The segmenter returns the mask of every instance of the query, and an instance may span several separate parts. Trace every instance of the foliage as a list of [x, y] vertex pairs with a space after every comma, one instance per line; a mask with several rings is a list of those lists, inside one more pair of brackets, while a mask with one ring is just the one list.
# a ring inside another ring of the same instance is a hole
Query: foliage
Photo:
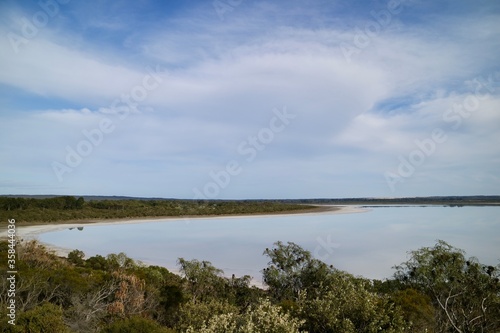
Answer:
[[[34, 333], [57, 332], [63, 333], [70, 332], [68, 328], [64, 323], [63, 312], [60, 307], [50, 303], [45, 303], [28, 311], [21, 313], [17, 319], [16, 325], [9, 325], [2, 330], [2, 332], [22, 333], [27, 332]], [[3, 317], [1, 321], [4, 321]]]
[[[75, 249], [66, 259], [58, 257], [36, 241], [17, 243], [18, 256], [16, 266], [20, 273], [16, 282], [17, 326], [1, 324], [1, 332], [144, 332], [185, 333], [240, 332], [244, 333], [265, 332], [278, 333], [299, 332], [318, 333], [341, 332], [345, 333], [406, 332], [410, 333], [499, 332], [499, 268], [480, 264], [475, 258], [465, 259], [465, 253], [439, 240], [435, 247], [412, 251], [410, 260], [396, 267], [395, 280], [372, 281], [340, 271], [312, 257], [311, 253], [296, 244], [277, 242], [272, 249], [267, 249], [263, 252], [270, 260], [263, 272], [264, 279], [269, 288], [265, 290], [250, 286], [250, 276], [225, 278], [222, 271], [206, 261], [178, 259], [181, 277], [160, 266], [146, 266], [122, 253], [86, 258], [84, 253]], [[6, 318], [8, 282], [4, 277], [0, 282], [0, 315]], [[4, 240], [0, 245], [0, 266], [6, 264], [8, 243]], [[6, 267], [0, 267], [3, 272], [7, 271]]]
[[434, 309], [431, 298], [412, 288], [402, 290], [396, 291], [391, 295], [391, 299], [396, 305], [400, 307], [405, 321], [410, 324], [410, 328], [409, 332], [415, 333], [424, 332], [433, 333], [436, 325], [434, 314]]
[[255, 308], [251, 307], [244, 314], [239, 315], [235, 312], [227, 312], [213, 317], [205, 324], [200, 328], [189, 327], [186, 332], [191, 333], [197, 332], [204, 333], [218, 333], [222, 332], [227, 333], [292, 333], [305, 332], [298, 330], [303, 323], [301, 320], [294, 318], [288, 314], [283, 312], [279, 306], [274, 305], [267, 299], [262, 299]]
[[474, 258], [466, 259], [463, 251], [455, 248], [441, 240], [432, 248], [426, 247], [411, 252], [411, 259], [396, 267], [395, 277], [403, 283], [424, 293], [431, 298], [438, 315], [436, 331], [441, 332], [495, 332], [500, 330], [500, 285], [499, 281], [500, 273], [500, 267], [482, 265]]
[[278, 241], [272, 249], [266, 249], [263, 254], [270, 258], [267, 268], [263, 269], [263, 281], [269, 287], [269, 291], [274, 299], [279, 301], [284, 300], [295, 300], [298, 298], [300, 291], [305, 291], [316, 292], [326, 283], [329, 277], [334, 270], [333, 268], [318, 260], [313, 258], [310, 252], [305, 250], [293, 242], [288, 242], [286, 245]]
[[238, 312], [238, 308], [224, 300], [213, 299], [205, 302], [200, 302], [192, 300], [182, 305], [179, 311], [179, 319], [176, 326], [181, 332], [190, 329], [195, 331], [201, 329], [206, 322], [211, 318], [215, 316]]
[[178, 264], [180, 267], [180, 272], [184, 279], [184, 289], [187, 296], [188, 294], [192, 301], [199, 302], [204, 302], [213, 299], [223, 299], [232, 304], [246, 307], [254, 303], [261, 296], [262, 292], [256, 288], [250, 287], [250, 283], [251, 277], [247, 275], [239, 278], [234, 275], [230, 278], [223, 277], [223, 271], [213, 266], [210, 262], [194, 260], [189, 261], [179, 257]]
[[291, 242], [286, 245], [281, 242], [276, 242], [274, 249], [266, 249], [263, 253], [272, 259], [263, 273], [264, 280], [269, 287], [270, 294], [288, 308], [300, 318], [304, 319], [304, 327], [310, 332], [376, 332], [382, 329], [387, 332], [397, 332], [406, 330], [406, 324], [399, 309], [386, 299], [368, 290], [371, 288], [369, 281], [354, 277], [346, 273], [339, 271], [312, 257], [310, 252]]
[[298, 302], [298, 308], [299, 316], [305, 319], [307, 330], [312, 333], [317, 332], [328, 333], [333, 332], [358, 333], [387, 332], [405, 332], [407, 328], [400, 309], [393, 304], [387, 299], [369, 291], [367, 287], [368, 281], [357, 279], [346, 273], [338, 272], [333, 274], [330, 287], [326, 288], [324, 295], [313, 297], [309, 297], [306, 292], [301, 292]]
[[84, 262], [84, 259], [83, 259], [85, 255], [84, 252], [76, 249], [68, 253], [68, 261], [78, 266], [83, 266]]
[[153, 320], [141, 317], [135, 316], [133, 317], [116, 321], [108, 325], [101, 330], [102, 333], [142, 333], [146, 332], [151, 333], [174, 333], [176, 332], [167, 328], [163, 327]]
[[88, 267], [94, 270], [102, 270], [104, 271], [109, 270], [109, 266], [108, 262], [105, 257], [104, 257], [100, 255], [96, 255], [87, 259], [85, 262], [86, 267]]
[[208, 298], [217, 297], [223, 292], [224, 278], [222, 277], [223, 271], [214, 267], [210, 262], [194, 260], [189, 261], [179, 257], [178, 262], [182, 276], [187, 280], [186, 287], [191, 296], [193, 301], [199, 300], [202, 301]]
[[0, 221], [6, 221], [15, 214], [17, 223], [30, 222], [44, 222], [51, 223], [59, 221], [103, 219], [159, 216], [189, 216], [212, 215], [245, 214], [273, 213], [278, 212], [299, 211], [315, 208], [311, 206], [273, 201], [249, 201], [195, 200], [146, 200], [134, 199], [112, 200], [95, 200], [85, 201], [83, 197], [78, 198], [70, 196], [65, 196], [42, 199], [0, 196]]

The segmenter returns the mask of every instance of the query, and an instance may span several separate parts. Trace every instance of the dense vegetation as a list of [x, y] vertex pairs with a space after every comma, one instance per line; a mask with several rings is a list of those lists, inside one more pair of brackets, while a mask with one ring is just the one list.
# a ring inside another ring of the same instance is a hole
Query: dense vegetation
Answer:
[[306, 199], [284, 200], [282, 202], [294, 203], [311, 204], [349, 205], [360, 205], [364, 206], [375, 205], [436, 205], [456, 207], [467, 206], [485, 206], [500, 205], [500, 196], [496, 195], [485, 196], [480, 195], [478, 196], [444, 196], [422, 197], [381, 198], [344, 198], [330, 199]]
[[[296, 244], [278, 242], [263, 252], [270, 262], [262, 271], [267, 290], [251, 287], [249, 276], [226, 278], [223, 272], [205, 261], [178, 259], [180, 277], [161, 267], [143, 265], [129, 258], [124, 253], [86, 258], [81, 251], [75, 250], [67, 258], [59, 258], [34, 241], [24, 243], [18, 243], [16, 304], [17, 308], [16, 326], [7, 324], [6, 307], [8, 285], [3, 275], [0, 293], [1, 332], [105, 332], [252, 333], [283, 333], [302, 332], [317, 333], [340, 332], [345, 333], [404, 332], [467, 333], [500, 331], [500, 266], [495, 267], [483, 265], [473, 258], [466, 259], [464, 252], [440, 240], [434, 247], [411, 251], [409, 260], [397, 266], [394, 278], [386, 281], [375, 281], [353, 276], [324, 263]], [[1, 273], [6, 272], [8, 242], [0, 242]]]
[[219, 215], [273, 213], [286, 212], [312, 209], [315, 207], [306, 205], [269, 201], [225, 201], [215, 200], [211, 201], [181, 200], [164, 200], [160, 199], [150, 200], [127, 199], [123, 200], [96, 200], [86, 201], [83, 197], [63, 196], [62, 197], [40, 198], [0, 197], [0, 221], [6, 221], [14, 216], [17, 222], [49, 222], [75, 220], [108, 219], [117, 218], [149, 217], [182, 216]]

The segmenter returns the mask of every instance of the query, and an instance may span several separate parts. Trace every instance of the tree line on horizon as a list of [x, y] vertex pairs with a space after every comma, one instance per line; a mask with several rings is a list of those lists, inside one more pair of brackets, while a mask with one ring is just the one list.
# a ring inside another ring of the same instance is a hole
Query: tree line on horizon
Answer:
[[[500, 265], [495, 267], [483, 264], [474, 258], [467, 258], [465, 252], [439, 240], [433, 247], [424, 247], [409, 253], [409, 260], [396, 266], [393, 278], [383, 281], [354, 276], [314, 258], [311, 253], [294, 243], [277, 242], [262, 253], [270, 260], [261, 273], [266, 289], [250, 286], [251, 276], [225, 277], [222, 271], [206, 261], [178, 259], [180, 275], [173, 274], [164, 267], [143, 265], [121, 253], [86, 258], [82, 251], [74, 250], [65, 258], [60, 258], [35, 241], [17, 243], [18, 256], [17, 261], [18, 277], [16, 295], [17, 315], [15, 327], [6, 323], [7, 288], [6, 279], [2, 278], [0, 297], [1, 332], [76, 332], [227, 333], [368, 333], [383, 332], [472, 333], [500, 331]], [[2, 241], [0, 245], [0, 265], [7, 263], [8, 242]], [[1, 266], [2, 274], [8, 270]]]
[[53, 222], [75, 220], [125, 218], [144, 217], [183, 216], [218, 215], [273, 213], [305, 210], [315, 208], [312, 206], [272, 201], [260, 201], [246, 200], [242, 201], [218, 200], [209, 201], [205, 200], [141, 200], [137, 199], [115, 200], [94, 200], [86, 201], [83, 197], [65, 196], [60, 197], [40, 198], [0, 197], [0, 220], [6, 221], [13, 218], [18, 222]]
[[0, 221], [15, 218], [17, 222], [24, 223], [57, 222], [75, 220], [110, 219], [173, 216], [225, 215], [238, 214], [254, 214], [287, 212], [314, 209], [317, 204], [344, 205], [350, 204], [359, 205], [382, 204], [406, 204], [410, 205], [425, 204], [453, 206], [478, 205], [500, 205], [500, 196], [432, 197], [383, 199], [379, 198], [311, 199], [267, 200], [193, 200], [171, 199], [119, 198], [111, 197], [107, 199], [100, 197], [96, 199], [87, 199], [83, 197], [67, 196], [56, 196], [43, 198], [6, 196], [0, 196]]

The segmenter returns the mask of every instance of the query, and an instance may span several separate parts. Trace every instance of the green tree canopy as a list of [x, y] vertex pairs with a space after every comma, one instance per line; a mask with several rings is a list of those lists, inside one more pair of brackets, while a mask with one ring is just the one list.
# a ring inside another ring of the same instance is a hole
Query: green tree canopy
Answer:
[[480, 263], [474, 258], [466, 259], [464, 251], [453, 247], [440, 239], [434, 247], [426, 247], [410, 252], [410, 260], [396, 267], [395, 277], [404, 284], [421, 291], [429, 296], [438, 310], [438, 332], [472, 333], [478, 332], [496, 332], [500, 330], [500, 267], [487, 266]]
[[[9, 325], [3, 328], [1, 332], [23, 333], [27, 332], [34, 333], [57, 332], [63, 333], [70, 332], [64, 322], [63, 311], [60, 307], [50, 303], [45, 303], [28, 311], [20, 313], [19, 317], [16, 322], [16, 325]], [[1, 321], [6, 321], [3, 317]]]
[[179, 258], [178, 263], [181, 273], [187, 282], [187, 290], [191, 293], [193, 301], [202, 301], [214, 297], [220, 296], [224, 289], [225, 282], [222, 276], [223, 271], [213, 266], [210, 262], [206, 261], [191, 260], [191, 261]]
[[272, 249], [266, 248], [263, 254], [270, 258], [267, 268], [262, 271], [264, 283], [269, 287], [269, 291], [272, 297], [277, 300], [297, 300], [300, 291], [306, 290], [312, 294], [328, 284], [329, 277], [335, 269], [312, 257], [311, 253], [293, 242], [284, 243], [277, 241]]
[[231, 312], [227, 312], [214, 316], [199, 328], [189, 327], [185, 333], [295, 333], [306, 332], [299, 329], [304, 322], [284, 312], [279, 306], [274, 305], [267, 299], [263, 299], [254, 307], [250, 307], [243, 314], [239, 314], [235, 311]]
[[153, 320], [137, 316], [129, 318], [115, 321], [112, 323], [104, 327], [101, 331], [103, 333], [161, 333], [175, 333], [175, 331], [161, 326]]

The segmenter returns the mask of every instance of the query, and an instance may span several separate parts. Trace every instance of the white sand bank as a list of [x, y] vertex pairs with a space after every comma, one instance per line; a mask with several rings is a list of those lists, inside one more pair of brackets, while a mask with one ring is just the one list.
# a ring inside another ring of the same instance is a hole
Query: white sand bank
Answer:
[[[57, 231], [71, 228], [75, 228], [89, 226], [115, 225], [128, 224], [153, 223], [160, 223], [178, 221], [202, 220], [225, 219], [250, 218], [262, 218], [279, 216], [298, 215], [315, 215], [319, 214], [324, 215], [359, 213], [371, 210], [357, 206], [317, 205], [323, 207], [329, 207], [332, 209], [326, 209], [316, 212], [295, 213], [283, 214], [242, 215], [222, 216], [186, 217], [169, 217], [128, 219], [112, 220], [80, 222], [70, 223], [59, 223], [41, 225], [19, 226], [16, 229], [16, 236], [23, 241], [27, 241], [35, 239], [38, 240], [38, 235], [49, 232]], [[48, 249], [55, 252], [57, 256], [66, 257], [73, 249], [59, 247], [51, 244], [41, 242]], [[0, 238], [7, 238], [7, 229], [3, 227], [0, 231]]]

